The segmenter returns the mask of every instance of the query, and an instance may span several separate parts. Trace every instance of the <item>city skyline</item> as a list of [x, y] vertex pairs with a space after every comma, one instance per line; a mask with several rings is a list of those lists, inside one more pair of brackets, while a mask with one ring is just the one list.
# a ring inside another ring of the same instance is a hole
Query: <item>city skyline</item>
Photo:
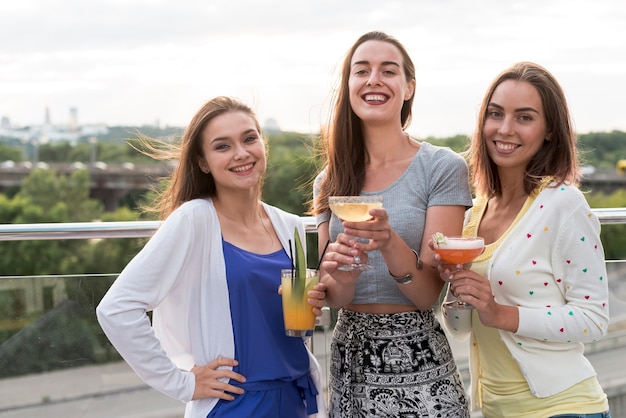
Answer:
[[566, 92], [578, 132], [626, 130], [623, 99], [626, 95], [626, 3], [610, 1], [565, 0], [513, 2], [445, 0], [334, 2], [330, 0], [279, 1], [182, 0], [176, 3], [137, 0], [92, 2], [88, 6], [77, 0], [25, 1], [0, 4], [0, 34], [6, 41], [0, 56], [0, 117], [8, 118], [15, 127], [41, 124], [48, 107], [52, 124], [68, 124], [70, 108], [76, 108], [78, 125], [140, 126], [151, 125], [184, 127], [204, 101], [221, 94], [239, 97], [254, 108], [262, 123], [273, 119], [281, 130], [307, 133], [318, 132], [327, 119], [329, 102], [342, 56], [359, 36], [368, 30], [382, 30], [398, 38], [405, 45], [417, 67], [417, 85], [412, 124], [407, 131], [418, 138], [451, 136], [472, 133], [478, 106], [487, 85], [501, 70], [517, 61], [532, 60], [553, 71]]

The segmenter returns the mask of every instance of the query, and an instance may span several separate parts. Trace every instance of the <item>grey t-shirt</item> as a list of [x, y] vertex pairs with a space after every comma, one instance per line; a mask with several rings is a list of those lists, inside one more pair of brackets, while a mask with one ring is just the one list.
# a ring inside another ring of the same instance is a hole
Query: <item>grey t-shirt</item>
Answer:
[[[462, 157], [448, 148], [439, 147], [423, 141], [421, 147], [404, 173], [386, 189], [370, 192], [361, 192], [361, 195], [382, 195], [384, 199], [383, 205], [389, 216], [390, 225], [404, 240], [411, 248], [419, 252], [423, 236], [427, 208], [431, 206], [459, 205], [467, 207], [473, 206], [469, 186], [467, 164]], [[375, 269], [362, 272], [358, 279], [352, 304], [413, 304], [402, 293], [388, 272], [387, 267], [379, 251], [373, 251], [369, 255], [369, 262]], [[330, 221], [330, 239], [334, 241], [343, 228], [340, 220], [328, 211], [316, 216], [316, 225]], [[315, 180], [314, 194], [317, 194], [317, 186], [326, 171], [322, 171]]]

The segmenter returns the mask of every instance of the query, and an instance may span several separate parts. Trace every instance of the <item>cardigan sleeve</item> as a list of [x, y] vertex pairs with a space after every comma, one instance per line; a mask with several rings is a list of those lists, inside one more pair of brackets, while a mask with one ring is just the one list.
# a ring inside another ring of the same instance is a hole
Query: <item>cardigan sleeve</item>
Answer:
[[[551, 262], [555, 281], [564, 297], [564, 303], [556, 301], [540, 308], [519, 307], [519, 325], [517, 334], [540, 340], [562, 342], [588, 342], [596, 340], [606, 334], [609, 322], [607, 274], [603, 248], [600, 239], [600, 223], [586, 203], [582, 195], [577, 194], [578, 202], [567, 199], [563, 200], [560, 214], [562, 217], [552, 253]], [[570, 207], [574, 207], [568, 217], [566, 205]]]
[[135, 256], [119, 275], [96, 309], [97, 316], [102, 329], [120, 354], [139, 376], [149, 385], [173, 398], [183, 401], [191, 401], [195, 388], [195, 376], [191, 372], [180, 370], [167, 355], [156, 336], [146, 313], [159, 305], [180, 279], [194, 242], [194, 230], [191, 219], [179, 211], [175, 211], [161, 226], [140, 252]]

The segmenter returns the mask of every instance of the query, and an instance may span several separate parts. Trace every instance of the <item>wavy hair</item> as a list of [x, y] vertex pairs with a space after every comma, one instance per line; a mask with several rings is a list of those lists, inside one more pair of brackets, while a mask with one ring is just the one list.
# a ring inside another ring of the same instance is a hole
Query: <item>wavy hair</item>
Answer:
[[[415, 67], [405, 47], [395, 38], [383, 32], [377, 31], [371, 31], [359, 37], [346, 54], [341, 67], [341, 74], [338, 87], [333, 95], [330, 123], [321, 133], [318, 152], [322, 161], [322, 165], [326, 171], [324, 179], [318, 186], [318, 193], [314, 201], [310, 202], [311, 209], [308, 213], [314, 215], [328, 210], [328, 197], [332, 195], [359, 195], [364, 181], [366, 155], [361, 120], [354, 112], [350, 104], [349, 91], [349, 82], [352, 58], [358, 47], [368, 41], [380, 41], [389, 43], [398, 49], [403, 58], [402, 67], [407, 83], [415, 79]], [[403, 129], [410, 125], [414, 95], [404, 102], [401, 110], [400, 121]]]
[[542, 147], [531, 160], [526, 168], [524, 179], [524, 189], [529, 195], [536, 191], [546, 179], [552, 179], [559, 185], [567, 182], [578, 186], [580, 179], [578, 152], [576, 145], [577, 140], [564, 91], [554, 76], [540, 65], [530, 62], [518, 62], [498, 75], [489, 87], [481, 103], [474, 134], [467, 153], [468, 163], [471, 171], [472, 181], [476, 194], [487, 197], [501, 196], [502, 186], [497, 171], [497, 167], [488, 155], [483, 130], [487, 114], [487, 109], [496, 88], [504, 81], [512, 80], [530, 83], [537, 91], [541, 99], [550, 140], [545, 140]]
[[[249, 106], [234, 98], [223, 96], [218, 96], [208, 101], [197, 111], [186, 128], [179, 142], [168, 142], [143, 136], [139, 138], [141, 146], [140, 151], [156, 159], [177, 161], [177, 164], [167, 183], [165, 190], [158, 194], [154, 207], [146, 210], [159, 213], [160, 217], [164, 219], [183, 203], [196, 198], [214, 197], [218, 194], [214, 178], [211, 173], [204, 173], [199, 166], [200, 159], [204, 158], [202, 133], [209, 122], [221, 115], [232, 112], [243, 112], [252, 118], [260, 135], [261, 129], [255, 113]], [[261, 193], [262, 182], [259, 183], [258, 190], [259, 198]]]

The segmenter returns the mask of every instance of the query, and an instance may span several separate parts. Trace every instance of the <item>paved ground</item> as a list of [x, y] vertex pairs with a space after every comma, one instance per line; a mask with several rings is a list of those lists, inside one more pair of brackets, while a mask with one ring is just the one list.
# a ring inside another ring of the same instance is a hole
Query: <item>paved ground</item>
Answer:
[[[35, 375], [14, 378], [0, 379], [0, 418], [31, 418], [36, 415], [52, 418], [182, 418], [185, 404], [172, 399], [145, 385], [125, 362], [117, 362], [99, 366], [89, 366]], [[323, 353], [318, 356], [325, 380], [328, 367], [324, 348], [330, 345], [330, 332], [316, 332], [313, 341], [313, 351]]]
[[[0, 418], [30, 418], [36, 416], [53, 418], [182, 418], [184, 405], [146, 386], [124, 362], [118, 362], [101, 366], [90, 366], [16, 378], [0, 379]], [[598, 371], [601, 385], [626, 384], [626, 366], [623, 361], [626, 356], [626, 336], [619, 340], [602, 342], [595, 347], [590, 347], [588, 357]], [[325, 379], [328, 368], [326, 357], [330, 340], [330, 332], [317, 332], [313, 341], [313, 347], [320, 361]], [[467, 342], [458, 342], [451, 340], [453, 350], [459, 366], [467, 381]]]
[[182, 403], [169, 398], [146, 386], [123, 361], [100, 366], [89, 366], [37, 375], [0, 380], [0, 417], [22, 418], [38, 416], [44, 416], [48, 418], [102, 418], [106, 417], [127, 418], [181, 418], [184, 407]]

